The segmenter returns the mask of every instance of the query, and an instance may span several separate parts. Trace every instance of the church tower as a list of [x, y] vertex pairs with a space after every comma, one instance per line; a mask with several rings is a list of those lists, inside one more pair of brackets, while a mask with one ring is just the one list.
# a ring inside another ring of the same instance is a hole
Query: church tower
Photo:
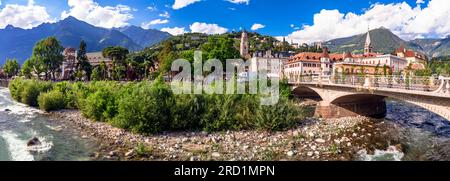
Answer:
[[320, 58], [321, 66], [322, 75], [331, 75], [332, 65], [328, 51], [328, 49], [327, 47], [323, 47], [323, 51]]
[[248, 58], [249, 54], [249, 49], [248, 36], [246, 31], [243, 31], [241, 37], [240, 49], [240, 53], [241, 57], [246, 58]]
[[364, 50], [364, 54], [366, 55], [372, 52], [372, 47], [370, 33], [370, 29], [368, 29], [368, 30], [365, 43]]

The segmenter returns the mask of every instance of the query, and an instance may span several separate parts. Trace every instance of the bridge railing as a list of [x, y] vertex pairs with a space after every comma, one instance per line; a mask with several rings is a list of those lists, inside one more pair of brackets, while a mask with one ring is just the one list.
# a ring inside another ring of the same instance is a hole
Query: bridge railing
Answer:
[[410, 76], [385, 76], [363, 75], [338, 75], [324, 76], [318, 75], [320, 76], [302, 76], [292, 77], [289, 79], [289, 83], [294, 84], [308, 83], [327, 84], [334, 84], [345, 85], [360, 86], [368, 88], [385, 88], [400, 89], [421, 91], [428, 92], [434, 92], [445, 93], [450, 94], [450, 78], [440, 77], [432, 77]]

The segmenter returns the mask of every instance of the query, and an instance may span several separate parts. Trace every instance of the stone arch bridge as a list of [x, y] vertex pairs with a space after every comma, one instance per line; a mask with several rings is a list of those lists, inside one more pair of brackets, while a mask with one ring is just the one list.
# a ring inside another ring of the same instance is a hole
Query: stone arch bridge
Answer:
[[386, 116], [386, 98], [392, 98], [419, 106], [437, 114], [450, 121], [450, 78], [438, 77], [440, 78], [418, 77], [410, 77], [406, 78], [398, 77], [351, 76], [343, 78], [342, 77], [322, 76], [324, 77], [305, 77], [294, 80], [288, 80], [295, 95], [305, 97], [314, 96], [320, 99], [316, 109], [316, 116], [326, 118], [334, 118], [359, 115], [380, 118]]

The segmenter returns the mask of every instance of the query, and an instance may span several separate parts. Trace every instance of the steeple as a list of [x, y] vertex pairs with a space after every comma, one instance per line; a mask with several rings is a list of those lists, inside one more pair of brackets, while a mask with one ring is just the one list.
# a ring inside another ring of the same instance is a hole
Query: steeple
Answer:
[[370, 29], [368, 26], [368, 30], [367, 32], [365, 44], [364, 49], [364, 54], [368, 54], [372, 52], [371, 38], [370, 35]]
[[247, 58], [249, 54], [249, 49], [248, 36], [246, 31], [245, 30], [242, 32], [241, 39], [240, 50], [240, 54], [243, 58]]

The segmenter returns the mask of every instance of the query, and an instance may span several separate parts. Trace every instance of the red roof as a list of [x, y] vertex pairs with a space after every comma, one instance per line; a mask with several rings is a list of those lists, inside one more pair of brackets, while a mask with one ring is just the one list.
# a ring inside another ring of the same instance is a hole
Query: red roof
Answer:
[[301, 62], [299, 61], [306, 62], [320, 62], [320, 60], [322, 57], [326, 57], [330, 59], [332, 61], [343, 61], [343, 55], [341, 54], [335, 54], [337, 53], [330, 54], [322, 52], [323, 53], [309, 52], [304, 52], [297, 54], [289, 59], [288, 63]]

